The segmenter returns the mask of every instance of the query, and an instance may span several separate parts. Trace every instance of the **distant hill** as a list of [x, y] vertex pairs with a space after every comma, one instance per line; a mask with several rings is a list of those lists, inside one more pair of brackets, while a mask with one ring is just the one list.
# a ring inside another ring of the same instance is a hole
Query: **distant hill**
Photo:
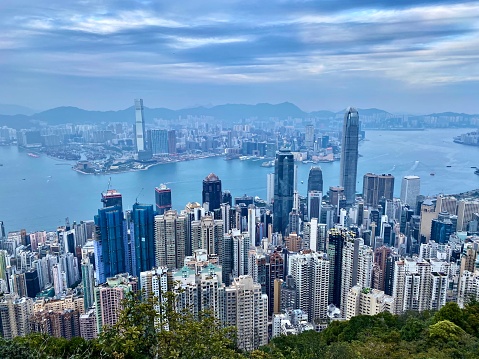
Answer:
[[37, 112], [37, 111], [27, 107], [23, 106], [16, 105], [10, 104], [0, 104], [0, 115], [31, 115]]
[[[234, 122], [247, 118], [255, 118], [259, 120], [267, 120], [271, 118], [285, 119], [290, 118], [305, 118], [312, 117], [325, 120], [342, 118], [344, 110], [336, 112], [323, 110], [308, 112], [302, 110], [297, 106], [288, 102], [278, 104], [260, 103], [255, 105], [239, 104], [228, 104], [206, 107], [201, 106], [176, 110], [164, 108], [149, 108], [145, 107], [144, 111], [146, 120], [149, 121], [154, 119], [175, 120], [180, 117], [193, 116], [206, 116], [225, 121]], [[18, 129], [31, 127], [41, 122], [53, 125], [68, 123], [81, 124], [86, 123], [119, 122], [134, 122], [134, 106], [122, 110], [114, 111], [91, 111], [73, 107], [58, 107], [30, 115], [20, 114], [0, 114], [0, 125]], [[392, 117], [391, 113], [376, 108], [358, 109], [360, 116], [383, 118]], [[472, 117], [471, 115], [446, 112], [439, 114], [433, 114], [428, 116], [461, 116], [465, 118]]]

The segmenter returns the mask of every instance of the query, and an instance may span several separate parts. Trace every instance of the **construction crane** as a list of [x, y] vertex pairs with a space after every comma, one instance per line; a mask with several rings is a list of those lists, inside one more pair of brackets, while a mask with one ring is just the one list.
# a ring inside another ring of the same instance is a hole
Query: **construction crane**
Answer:
[[136, 197], [135, 202], [137, 205], [138, 203], [138, 198], [141, 194], [144, 188], [142, 188]]

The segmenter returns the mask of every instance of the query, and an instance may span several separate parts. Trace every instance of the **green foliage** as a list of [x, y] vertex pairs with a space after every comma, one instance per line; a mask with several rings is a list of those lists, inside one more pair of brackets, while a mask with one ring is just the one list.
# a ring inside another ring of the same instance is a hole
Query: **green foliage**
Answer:
[[442, 320], [433, 325], [429, 326], [429, 337], [443, 342], [458, 342], [465, 338], [466, 332], [461, 328], [452, 322], [448, 320]]
[[155, 298], [145, 299], [134, 293], [126, 298], [117, 324], [104, 330], [98, 340], [86, 341], [80, 338], [69, 340], [37, 334], [11, 340], [0, 339], [0, 358], [24, 359], [91, 358], [103, 359], [118, 358], [126, 359], [161, 358], [192, 358], [306, 359], [351, 359], [386, 358], [391, 359], [414, 358], [418, 359], [479, 358], [479, 303], [471, 300], [463, 310], [453, 303], [449, 303], [437, 312], [409, 312], [399, 316], [384, 312], [376, 316], [357, 316], [348, 321], [334, 321], [321, 333], [309, 331], [296, 336], [283, 336], [275, 338], [266, 346], [249, 353], [239, 352], [235, 346], [235, 328], [223, 328], [210, 312], [203, 312], [195, 316], [187, 310], [178, 314], [175, 310], [175, 296], [169, 292], [161, 304]]

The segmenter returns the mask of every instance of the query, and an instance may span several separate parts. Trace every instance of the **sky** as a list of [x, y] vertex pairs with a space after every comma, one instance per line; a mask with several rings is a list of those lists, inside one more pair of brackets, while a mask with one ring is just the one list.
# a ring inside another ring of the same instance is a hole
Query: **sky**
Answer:
[[383, 1], [359, 0], [286, 1], [214, 0], [210, 1], [54, 0], [2, 0], [0, 6], [0, 102], [30, 107], [39, 110], [60, 106], [74, 106], [94, 110], [115, 110], [131, 107], [134, 98], [143, 98], [146, 107], [164, 107], [176, 109], [199, 105], [207, 106], [230, 103], [292, 102], [307, 112], [321, 109], [337, 111], [349, 106], [364, 108], [376, 107], [393, 112], [422, 113], [448, 111], [479, 113], [479, 1]]

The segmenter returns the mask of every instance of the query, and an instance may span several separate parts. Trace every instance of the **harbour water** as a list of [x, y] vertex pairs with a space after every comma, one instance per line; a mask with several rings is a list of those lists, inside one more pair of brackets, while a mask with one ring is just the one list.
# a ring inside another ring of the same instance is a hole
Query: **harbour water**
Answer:
[[[0, 220], [4, 221], [7, 232], [24, 228], [29, 231], [40, 230], [52, 230], [65, 223], [65, 217], [69, 217], [70, 221], [91, 220], [101, 206], [100, 193], [106, 190], [110, 175], [85, 175], [75, 172], [70, 168], [73, 163], [56, 160], [43, 155], [38, 158], [27, 156], [28, 151], [12, 146], [0, 148]], [[479, 167], [479, 147], [464, 146], [453, 142], [453, 137], [468, 131], [468, 129], [442, 129], [421, 131], [367, 131], [365, 140], [359, 146], [359, 157], [357, 191], [362, 193], [362, 177], [366, 172], [381, 173], [390, 173], [395, 176], [395, 195], [399, 197], [402, 175], [417, 175], [421, 177], [421, 193], [428, 196], [442, 193], [453, 194], [479, 188], [479, 176], [475, 175], [473, 166]], [[125, 209], [131, 208], [136, 199], [142, 203], [154, 203], [154, 187], [164, 183], [172, 189], [173, 208], [180, 210], [189, 202], [201, 202], [202, 180], [211, 172], [216, 173], [222, 181], [223, 190], [230, 190], [233, 196], [250, 195], [266, 198], [266, 173], [274, 172], [274, 168], [261, 167], [262, 160], [237, 160], [225, 161], [222, 156], [191, 161], [172, 163], [156, 166], [148, 170], [111, 175], [111, 187], [121, 192]], [[323, 169], [324, 189], [339, 184], [339, 162], [319, 164]], [[298, 163], [298, 191], [305, 196], [310, 164]]]

